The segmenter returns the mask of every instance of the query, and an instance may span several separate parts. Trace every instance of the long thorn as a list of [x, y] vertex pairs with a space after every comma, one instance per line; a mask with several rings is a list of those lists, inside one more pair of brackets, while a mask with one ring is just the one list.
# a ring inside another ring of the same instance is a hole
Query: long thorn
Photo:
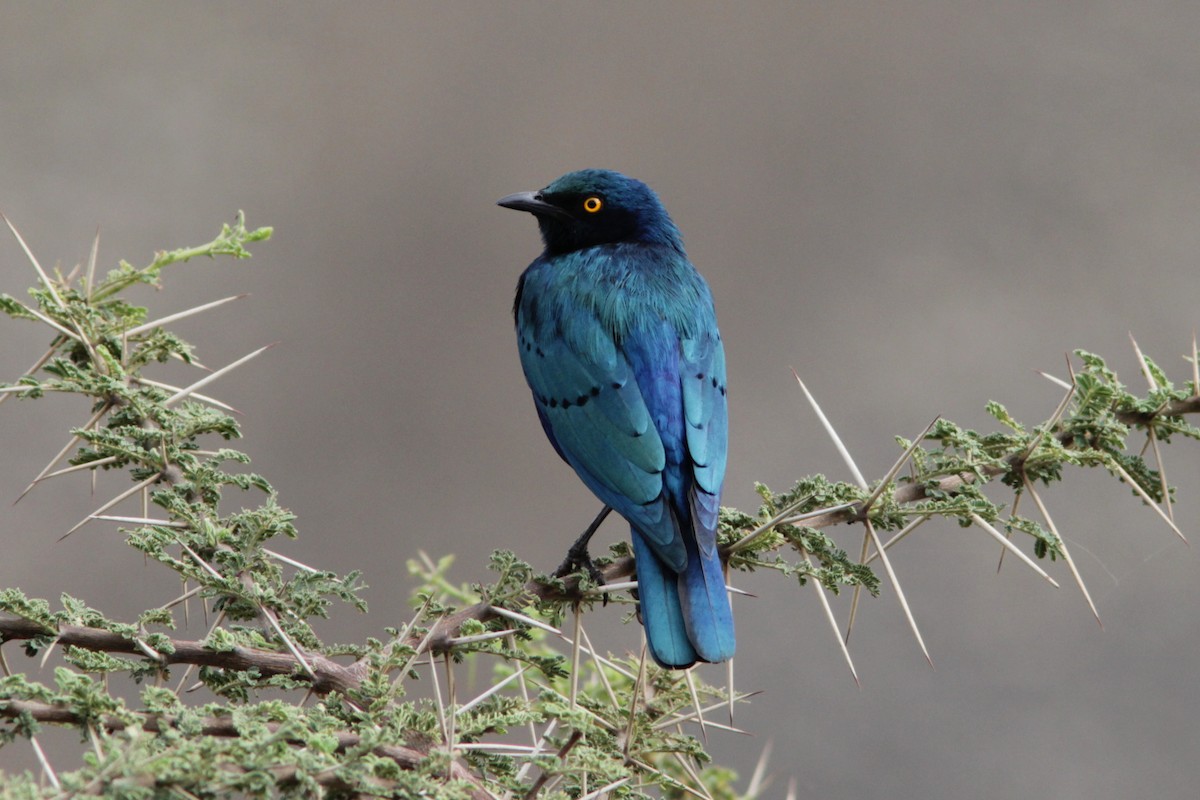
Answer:
[[35, 736], [30, 736], [30, 742], [45, 775], [56, 790], [61, 790], [61, 784], [57, 775], [37, 740]]
[[681, 753], [677, 752], [674, 755], [677, 762], [682, 766], [684, 770], [694, 782], [694, 793], [706, 800], [713, 800], [712, 796], [707, 787], [704, 783], [691, 760]]
[[[524, 676], [524, 666], [517, 674], [519, 686], [524, 703], [528, 706], [530, 702], [530, 698], [527, 681]], [[536, 743], [537, 739], [536, 728], [531, 718], [527, 723], [532, 743]], [[509, 638], [509, 648], [516, 651], [516, 641], [515, 636]]]
[[205, 588], [202, 584], [186, 591], [181, 595], [159, 607], [161, 609], [169, 609], [181, 603], [186, 603], [189, 599], [202, 591]]
[[1039, 370], [1035, 370], [1035, 372], [1050, 381], [1063, 388], [1069, 389], [1071, 388], [1071, 384], [1046, 372]]
[[90, 302], [92, 290], [94, 283], [95, 270], [98, 258], [98, 251], [100, 240], [100, 230], [98, 226], [92, 245], [84, 278], [84, 297]]
[[1068, 549], [1064, 538], [1059, 532], [1047, 508], [1036, 491], [1032, 483], [1025, 478], [1024, 482], [1025, 486], [1038, 508], [1049, 529], [1059, 541], [1061, 551], [1076, 582], [1100, 627], [1104, 628], [1098, 610]]
[[735, 659], [731, 658], [726, 662], [727, 680], [727, 696], [729, 723], [731, 727], [734, 723], [735, 697], [734, 664]]
[[316, 678], [315, 672], [304, 657], [298, 647], [286, 633], [283, 629], [272, 611], [260, 605], [262, 611], [268, 622], [272, 627], [304, 671], [311, 680]]
[[755, 540], [769, 532], [778, 524], [811, 499], [811, 495], [800, 499], [790, 504], [767, 521], [729, 547], [727, 553], [733, 554], [751, 545]]
[[59, 638], [57, 635], [47, 647], [39, 663], [39, 669], [44, 668], [49, 658], [59, 644]]
[[1147, 361], [1137, 342], [1134, 338], [1131, 330], [1128, 334], [1141, 368], [1143, 374], [1148, 383], [1148, 386], [1151, 391], [1158, 389], [1159, 387], [1150, 369]]
[[88, 522], [129, 497], [163, 478], [162, 473], [155, 473], [117, 496], [103, 505], [79, 522], [59, 538], [58, 541], [65, 539]]
[[225, 578], [207, 562], [194, 551], [186, 542], [179, 540], [178, 543], [183, 550], [203, 569], [220, 582]]
[[[457, 705], [456, 694], [456, 685], [453, 667], [453, 659], [450, 653], [446, 652], [443, 659], [446, 671], [447, 687], [447, 697], [449, 713], [447, 715], [448, 733], [446, 750], [449, 758], [453, 762], [455, 748], [457, 715], [453, 712]], [[453, 776], [450, 763], [448, 766], [447, 780], [451, 780]]]
[[136, 517], [113, 515], [102, 515], [98, 514], [91, 517], [98, 521], [106, 521], [143, 526], [152, 526], [179, 529], [186, 529], [191, 526], [186, 523], [168, 520], [145, 517]]
[[2, 218], [9, 228], [17, 240], [37, 272], [41, 280], [59, 308], [65, 308], [65, 305], [45, 272], [27, 244], [13, 224], [7, 217], [0, 213], [0, 218]]
[[613, 790], [622, 786], [632, 780], [632, 777], [627, 776], [599, 788], [579, 798], [579, 800], [597, 800]]
[[530, 756], [530, 760], [525, 763], [518, 772], [515, 780], [519, 783], [533, 766], [533, 758], [541, 754], [544, 750], [549, 737], [557, 727], [558, 719], [552, 719], [547, 726], [542, 735], [536, 742], [533, 748]]
[[619, 710], [619, 703], [616, 695], [607, 676], [606, 671], [603, 667], [602, 659], [596, 652], [585, 629], [581, 627], [580, 634], [585, 646], [585, 650], [591, 655], [596, 672], [608, 695], [609, 699], [613, 706], [614, 710]]
[[[677, 713], [673, 716], [659, 719], [651, 724], [650, 728], [654, 730], [661, 730], [696, 720], [697, 716], [694, 710], [686, 713]], [[741, 733], [747, 733], [741, 729], [707, 720], [707, 725], [716, 728]], [[726, 701], [722, 700], [703, 707], [699, 711], [706, 713], [722, 707]], [[750, 692], [734, 696], [736, 702], [744, 701], [761, 693], [762, 692]]]
[[[862, 588], [862, 584], [860, 583], [855, 585], [852, 595], [850, 611], [848, 618], [846, 631], [843, 638], [847, 645], [856, 619]], [[864, 532], [859, 561], [860, 564], [866, 564], [868, 555], [870, 538], [868, 533]]]
[[264, 553], [278, 560], [288, 564], [298, 569], [311, 573], [319, 573], [322, 571], [312, 567], [283, 555], [267, 548], [261, 548]]
[[940, 413], [914, 440], [892, 467], [885, 475], [876, 488], [862, 506], [862, 511], [864, 515], [887, 487], [898, 472], [911, 456], [932, 428], [941, 417]]
[[841, 634], [836, 620], [823, 587], [815, 576], [809, 576], [808, 582], [813, 586], [817, 593], [823, 609], [855, 682], [857, 687], [861, 688], [861, 683], [846, 643]]
[[526, 670], [530, 668], [530, 665], [523, 665], [511, 675], [493, 685], [486, 691], [462, 705], [456, 707], [454, 714], [457, 716], [465, 713], [473, 708], [480, 703], [499, 692], [510, 683], [520, 678]]
[[[1065, 384], [1067, 391], [1048, 421], [1041, 426], [1038, 435], [1031, 437], [1029, 444], [1017, 459], [1024, 476], [1024, 463], [1041, 443], [1044, 437], [1050, 434], [1060, 420], [1077, 388], [1077, 382], [1068, 354], [1067, 359], [1067, 365], [1071, 380], [1070, 384]], [[998, 559], [997, 572], [1002, 568], [1007, 550], [1002, 548]], [[1015, 497], [1010, 516], [1016, 516], [1017, 510], [1020, 500], [1019, 492]], [[1010, 539], [1010, 531], [1006, 531], [1005, 538]]]
[[1200, 350], [1197, 343], [1197, 334], [1195, 330], [1193, 331], [1192, 352], [1193, 376], [1193, 395], [1200, 395]]
[[1142, 499], [1148, 505], [1162, 518], [1179, 538], [1187, 544], [1188, 540], [1175, 524], [1149, 496], [1145, 491], [1118, 462], [1112, 461], [1111, 466], [1120, 476]]
[[47, 385], [38, 385], [23, 384], [19, 385], [15, 385], [0, 387], [0, 394], [8, 395], [9, 394], [20, 394], [37, 390], [47, 391], [52, 389]]
[[574, 618], [571, 669], [571, 677], [569, 701], [569, 707], [573, 710], [577, 705], [580, 653], [582, 642], [580, 634], [582, 622], [580, 605], [577, 601], [572, 609]]
[[[1015, 494], [1011, 510], [1009, 515], [1010, 519], [1016, 517], [1019, 509], [1019, 505], [1022, 495], [1019, 493]], [[997, 575], [1001, 571], [1008, 549], [1002, 546], [1001, 548], [997, 566]], [[1005, 540], [1011, 540], [1011, 528], [1005, 531]]]
[[126, 336], [134, 336], [165, 325], [246, 297], [249, 295], [244, 293], [214, 301], [182, 311], [139, 325], [124, 332]]
[[690, 668], [684, 671], [684, 675], [685, 681], [688, 687], [695, 711], [695, 718], [699, 725], [701, 732], [703, 741], [707, 744], [707, 732], [706, 721], [703, 715], [693, 675], [693, 670]]
[[[51, 359], [57, 350], [57, 347], [52, 347], [22, 375], [24, 376], [31, 376]], [[0, 405], [10, 396], [6, 394], [0, 397]]]
[[760, 755], [745, 794], [746, 800], [755, 800], [759, 795], [769, 784], [770, 780], [766, 779], [766, 770], [773, 745], [772, 741], [768, 740]]
[[[846, 465], [849, 469], [860, 487], [866, 492], [869, 488], [866, 479], [857, 466], [845, 445], [813, 396], [795, 370], [793, 369], [793, 374], [811, 406], [827, 432]], [[852, 602], [851, 611], [845, 638], [848, 641], [856, 615], [861, 586], [856, 586]], [[860, 561], [864, 561], [867, 553], [867, 540], [865, 536]], [[903, 605], [908, 606], [900, 592]], [[868, 531], [872, 530], [868, 519]], [[885, 556], [885, 564], [890, 565]], [[922, 641], [922, 649], [925, 649]]]
[[970, 517], [975, 524], [994, 538], [1003, 546], [1012, 552], [1038, 574], [1056, 588], [1059, 588], [1059, 584], [1031, 559], [993, 526], [977, 514], [971, 512]]
[[114, 463], [119, 459], [116, 455], [104, 458], [95, 460], [68, 467], [43, 475], [41, 480], [47, 480], [83, 470], [92, 469]]
[[868, 532], [883, 564], [912, 631], [929, 665], [933, 668], [933, 663], [899, 581], [883, 546], [872, 524], [869, 519], [864, 521]]
[[1042, 430], [1037, 436], [1031, 437], [1031, 441], [1018, 460], [1022, 462], [1033, 452], [1044, 437], [1050, 433], [1060, 420], [1076, 390], [1077, 386], [1074, 380], [1074, 376], [1072, 372], [1072, 383], [1067, 385], [1067, 391], [1048, 421], [1041, 426]]
[[52, 327], [64, 335], [78, 342], [85, 342], [84, 338], [78, 333], [71, 330], [59, 323], [46, 316], [36, 309], [25, 305], [24, 309], [44, 323]]
[[[890, 549], [901, 540], [911, 533], [922, 524], [930, 519], [932, 515], [923, 514], [916, 517], [883, 545], [884, 550]], [[879, 557], [877, 552], [866, 559], [864, 563], [868, 565]]]
[[647, 659], [647, 646], [643, 630], [643, 639], [639, 663], [639, 670], [630, 695], [631, 704], [624, 733], [623, 756], [629, 760], [633, 737], [633, 730], [636, 719], [636, 713], [640, 694], [645, 684]]
[[450, 741], [450, 731], [447, 720], [447, 716], [442, 696], [439, 679], [437, 674], [438, 670], [437, 659], [431, 657], [429, 663], [431, 672], [433, 693], [435, 697], [435, 701], [438, 720], [444, 742], [448, 745]]
[[232, 370], [238, 367], [276, 345], [272, 343], [252, 352], [245, 356], [206, 376], [200, 380], [174, 394], [163, 403], [164, 406], [170, 406], [195, 392]]
[[[193, 391], [189, 395], [198, 400], [234, 413], [241, 414], [239, 410], [223, 402], [211, 397]], [[134, 382], [142, 385], [149, 386], [171, 392], [177, 393], [185, 390], [173, 385], [141, 377], [137, 377]]]
[[484, 642], [508, 636], [515, 633], [516, 629], [505, 629], [507, 630], [496, 631], [447, 639], [444, 644], [448, 647], [459, 646]]
[[[220, 626], [226, 618], [226, 611], [222, 609], [209, 627], [202, 641], [209, 639]], [[189, 664], [181, 677], [174, 690], [175, 695], [179, 695], [197, 664]], [[205, 611], [205, 620], [207, 623], [207, 605], [201, 604]], [[193, 691], [196, 687], [191, 687], [187, 691]], [[198, 683], [197, 686], [202, 686], [204, 683]]]
[[1160, 483], [1160, 489], [1164, 499], [1164, 503], [1169, 519], [1174, 522], [1173, 506], [1170, 495], [1169, 486], [1165, 472], [1165, 466], [1155, 431], [1153, 427], [1148, 427], [1148, 438], [1153, 450], [1157, 464]]
[[[81, 439], [81, 435], [75, 434], [41, 471], [14, 502], [14, 505], [30, 491], [39, 481], [43, 480], [54, 467]], [[104, 403], [82, 427], [80, 431], [86, 431], [97, 423], [109, 409], [109, 404]]]
[[418, 657], [423, 653], [436, 632], [438, 627], [445, 616], [443, 613], [429, 628], [426, 633], [414, 649], [409, 658], [397, 673], [397, 677], [393, 684], [393, 690], [398, 691], [401, 683], [406, 678], [409, 671]]
[[500, 616], [529, 625], [562, 637], [562, 631], [552, 626], [528, 616], [497, 606], [493, 606], [490, 611]]
[[797, 373], [793, 368], [793, 374], [817, 416], [833, 441], [838, 451], [846, 465], [850, 470], [856, 481], [862, 489], [867, 490], [868, 486], [866, 481], [843, 442], [815, 399]]

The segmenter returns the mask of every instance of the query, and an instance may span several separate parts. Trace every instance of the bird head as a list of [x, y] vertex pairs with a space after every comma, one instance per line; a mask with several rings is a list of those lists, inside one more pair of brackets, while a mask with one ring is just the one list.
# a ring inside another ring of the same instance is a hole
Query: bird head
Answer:
[[514, 193], [497, 201], [499, 206], [530, 212], [536, 217], [548, 253], [563, 253], [603, 244], [630, 243], [659, 244], [683, 250], [680, 234], [656, 195], [646, 184], [614, 171], [587, 169], [566, 174], [539, 191]]

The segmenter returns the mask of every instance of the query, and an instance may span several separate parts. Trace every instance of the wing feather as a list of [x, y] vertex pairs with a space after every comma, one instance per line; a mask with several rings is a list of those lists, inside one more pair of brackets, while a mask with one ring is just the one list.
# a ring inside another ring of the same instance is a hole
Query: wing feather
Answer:
[[573, 316], [569, 335], [548, 325], [530, 326], [518, 315], [521, 362], [541, 417], [555, 447], [596, 495], [635, 525], [662, 559], [678, 571], [686, 562], [686, 553], [677, 520], [664, 493], [665, 450], [627, 359], [595, 317], [588, 315]]

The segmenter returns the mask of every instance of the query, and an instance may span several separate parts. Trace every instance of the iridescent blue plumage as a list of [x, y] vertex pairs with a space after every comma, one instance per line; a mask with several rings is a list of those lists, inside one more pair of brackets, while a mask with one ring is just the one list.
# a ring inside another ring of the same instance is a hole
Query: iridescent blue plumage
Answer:
[[687, 259], [679, 233], [655, 194], [645, 184], [611, 171], [586, 170], [565, 175], [538, 192], [511, 195], [498, 202], [536, 215], [546, 248], [520, 277], [514, 311], [521, 361], [543, 428], [555, 449], [596, 496], [631, 523], [642, 619], [653, 656], [663, 666], [686, 667], [698, 660], [725, 661], [735, 653], [733, 621], [716, 544], [717, 513], [725, 466], [727, 429], [724, 354], [708, 286]]

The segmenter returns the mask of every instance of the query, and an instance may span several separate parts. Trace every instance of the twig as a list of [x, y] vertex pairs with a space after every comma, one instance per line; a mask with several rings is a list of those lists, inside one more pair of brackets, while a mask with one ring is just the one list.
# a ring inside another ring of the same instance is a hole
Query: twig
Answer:
[[[103, 715], [85, 718], [69, 708], [26, 700], [0, 700], [0, 717], [12, 719], [27, 715], [46, 724], [80, 725], [90, 721], [111, 732], [129, 730], [132, 726], [124, 719], [114, 715]], [[390, 759], [406, 770], [413, 770], [422, 766], [429, 756], [429, 752], [411, 746], [386, 744], [373, 747], [372, 753]], [[188, 735], [234, 738], [243, 735], [232, 718], [207, 717], [197, 721], [188, 721]], [[454, 759], [451, 764], [451, 777], [472, 786], [472, 798], [483, 800], [490, 798], [479, 779], [460, 761]], [[170, 715], [138, 714], [140, 730], [155, 733], [175, 729], [176, 719]], [[339, 753], [358, 747], [362, 740], [359, 735], [344, 731], [334, 733]], [[283, 725], [276, 723], [265, 723], [269, 732], [277, 733], [283, 730]], [[300, 746], [304, 741], [288, 737], [289, 744]]]

